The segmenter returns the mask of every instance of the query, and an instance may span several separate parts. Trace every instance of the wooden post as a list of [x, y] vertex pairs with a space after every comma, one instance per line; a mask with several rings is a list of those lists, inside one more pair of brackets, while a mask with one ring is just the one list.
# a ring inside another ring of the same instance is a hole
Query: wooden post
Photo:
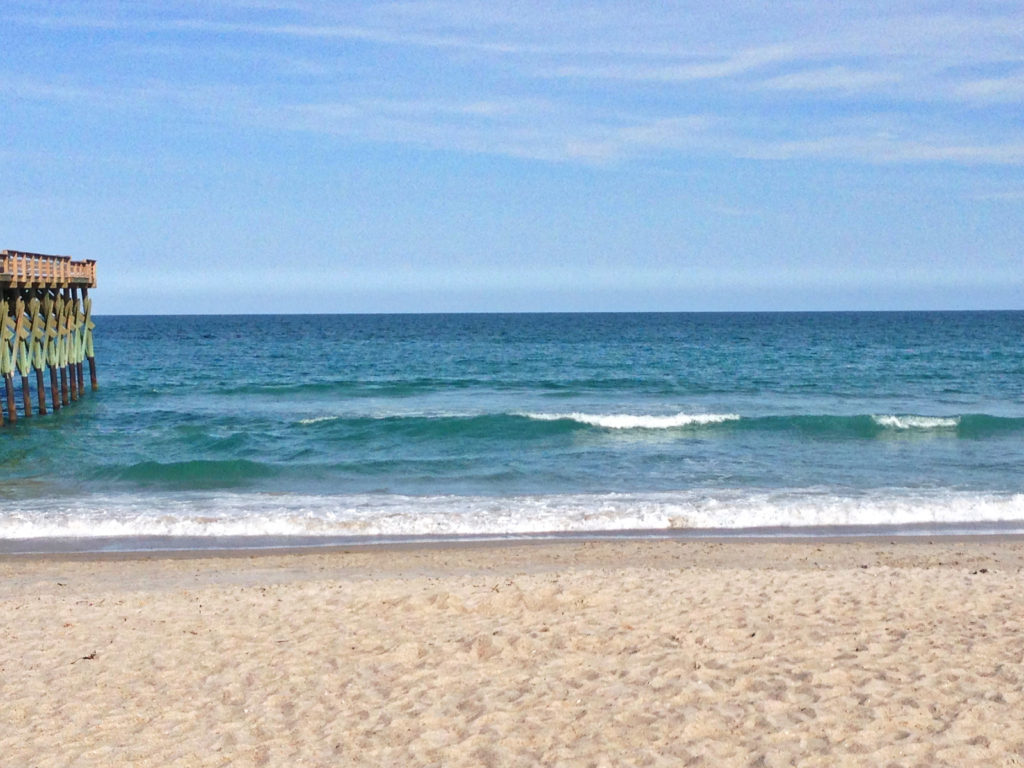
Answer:
[[8, 419], [11, 424], [16, 423], [17, 417], [14, 392], [13, 373], [9, 373], [4, 377], [5, 383], [7, 408], [8, 412]]
[[62, 406], [62, 398], [59, 397], [58, 393], [57, 370], [56, 366], [51, 365], [49, 367], [51, 383], [51, 399], [52, 407], [55, 412], [60, 410]]
[[16, 295], [16, 290], [4, 291], [0, 299], [0, 373], [3, 377], [6, 391], [7, 419], [12, 424], [16, 423], [17, 415], [14, 403], [13, 378], [13, 371], [15, 367], [17, 350], [16, 325], [10, 314], [14, 310]]
[[[61, 391], [61, 400], [62, 406], [70, 405], [67, 377], [67, 367], [68, 359], [65, 299], [62, 291], [57, 289], [55, 299], [55, 314], [57, 326], [56, 348], [57, 356], [56, 364], [59, 372]], [[61, 261], [61, 270], [65, 267], [65, 262]]]
[[42, 368], [35, 368], [36, 378], [36, 388], [38, 404], [38, 411], [40, 415], [47, 415], [46, 396], [43, 373]]
[[32, 416], [32, 410], [28, 374], [31, 368], [31, 335], [30, 328], [31, 320], [26, 317], [28, 306], [26, 300], [27, 292], [21, 289], [15, 303], [16, 322], [12, 342], [15, 355], [15, 363], [21, 379], [23, 414], [26, 419]]
[[[74, 286], [72, 289], [74, 316], [74, 346], [75, 350], [74, 363], [77, 380], [77, 390], [80, 398], [84, 391], [84, 375], [82, 362], [84, 354], [84, 316], [78, 296], [78, 289]], [[83, 287], [83, 298], [85, 289]]]
[[29, 378], [26, 374], [21, 377], [22, 388], [23, 410], [24, 416], [27, 418], [32, 415], [32, 407], [29, 383]]
[[45, 361], [50, 373], [51, 401], [52, 409], [56, 412], [61, 408], [61, 402], [58, 396], [57, 373], [57, 365], [59, 360], [58, 347], [58, 340], [59, 332], [57, 292], [44, 291], [42, 300], [43, 312], [45, 319]]
[[31, 319], [30, 339], [31, 361], [36, 374], [36, 392], [39, 414], [47, 415], [45, 387], [43, 373], [45, 366], [45, 332], [46, 325], [42, 310], [41, 291], [33, 291], [32, 297], [29, 302], [28, 309]]
[[74, 364], [70, 361], [66, 368], [68, 381], [69, 396], [72, 403], [78, 400], [77, 379]]
[[[83, 287], [82, 292], [82, 297], [84, 313], [85, 317], [84, 322], [84, 332], [85, 346], [84, 351], [89, 365], [91, 389], [94, 391], [98, 388], [98, 384], [95, 359], [94, 354], [92, 332], [94, 324], [91, 319], [91, 301], [88, 295], [88, 288]], [[93, 263], [91, 266], [94, 280], [95, 265]]]
[[[74, 305], [70, 289], [64, 289], [64, 296], [65, 300], [63, 316], [64, 348], [62, 363], [67, 375], [70, 401], [77, 401], [77, 378], [74, 371], [73, 351], [74, 339], [73, 327]], [[67, 265], [70, 270], [70, 262]]]

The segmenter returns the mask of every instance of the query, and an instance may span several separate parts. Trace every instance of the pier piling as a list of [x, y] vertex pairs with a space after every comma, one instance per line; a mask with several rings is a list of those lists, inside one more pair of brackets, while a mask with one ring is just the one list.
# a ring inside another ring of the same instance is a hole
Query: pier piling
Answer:
[[83, 323], [82, 322], [83, 355], [88, 362], [90, 373], [90, 383], [92, 391], [98, 389], [98, 384], [93, 345], [92, 332], [94, 325], [91, 318], [91, 311], [92, 303], [88, 293], [88, 288], [83, 286], [82, 291]]
[[7, 408], [8, 419], [9, 423], [14, 424], [17, 420], [17, 415], [15, 405], [13, 378], [12, 374], [9, 373], [4, 376]]

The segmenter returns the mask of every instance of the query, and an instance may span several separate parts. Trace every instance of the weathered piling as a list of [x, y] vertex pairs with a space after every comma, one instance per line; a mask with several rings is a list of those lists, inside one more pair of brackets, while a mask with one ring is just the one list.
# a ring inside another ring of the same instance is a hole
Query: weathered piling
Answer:
[[98, 389], [98, 384], [96, 366], [94, 354], [93, 341], [91, 330], [93, 326], [91, 318], [91, 312], [92, 302], [88, 295], [88, 288], [83, 286], [82, 289], [83, 310], [84, 314], [83, 321], [83, 354], [88, 361], [90, 373], [90, 383], [92, 391]]
[[46, 319], [45, 350], [46, 366], [49, 372], [52, 408], [55, 412], [60, 410], [61, 404], [58, 394], [57, 364], [59, 358], [57, 350], [57, 329], [56, 298], [48, 293], [43, 297], [44, 311]]
[[[51, 406], [54, 411], [82, 397], [85, 389], [83, 362], [89, 360], [91, 385], [94, 390], [98, 388], [93, 348], [91, 304], [87, 289], [96, 286], [96, 268], [94, 260], [74, 261], [69, 256], [56, 256], [5, 250], [0, 252], [0, 376], [4, 381], [4, 390], [0, 402], [0, 424], [17, 422], [15, 371], [19, 374], [23, 417], [32, 415], [30, 375], [35, 370], [36, 394], [39, 415], [47, 415], [45, 369], [49, 370]], [[60, 383], [58, 395], [58, 371]]]
[[29, 333], [31, 320], [26, 320], [27, 303], [23, 297], [17, 297], [15, 312], [17, 318], [13, 341], [16, 352], [16, 364], [21, 381], [23, 408], [23, 415], [27, 418], [32, 415], [28, 376], [31, 370], [31, 359]]
[[29, 304], [28, 311], [31, 318], [31, 324], [29, 336], [31, 355], [31, 363], [36, 375], [36, 390], [39, 415], [47, 415], [45, 386], [44, 382], [43, 371], [46, 366], [45, 345], [46, 323], [42, 310], [42, 302], [37, 296], [32, 298]]

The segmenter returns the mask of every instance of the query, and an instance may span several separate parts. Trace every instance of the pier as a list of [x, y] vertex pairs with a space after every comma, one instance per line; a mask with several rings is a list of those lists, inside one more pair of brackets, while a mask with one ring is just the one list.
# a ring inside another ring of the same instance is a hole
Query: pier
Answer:
[[0, 254], [0, 375], [5, 383], [0, 397], [0, 425], [17, 423], [19, 400], [23, 419], [33, 415], [33, 404], [30, 377], [35, 372], [35, 403], [40, 416], [48, 413], [45, 374], [48, 372], [50, 409], [56, 411], [79, 399], [85, 391], [83, 363], [88, 361], [91, 390], [98, 387], [93, 346], [90, 289], [96, 286], [96, 262], [92, 260], [75, 261], [68, 256], [50, 255], [4, 250]]

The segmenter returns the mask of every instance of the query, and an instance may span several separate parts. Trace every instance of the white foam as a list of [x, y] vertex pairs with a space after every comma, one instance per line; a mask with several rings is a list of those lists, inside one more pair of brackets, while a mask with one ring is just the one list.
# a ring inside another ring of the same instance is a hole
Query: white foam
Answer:
[[908, 415], [876, 415], [871, 417], [879, 426], [900, 430], [923, 430], [956, 428], [960, 422], [960, 417], [935, 417]]
[[310, 425], [330, 421], [339, 420], [340, 416], [329, 415], [327, 416], [323, 416], [301, 419], [297, 422], [301, 425]]
[[385, 536], [507, 534], [631, 530], [783, 528], [793, 527], [1024, 522], [1024, 494], [992, 494], [944, 491], [918, 492], [899, 489], [849, 496], [814, 489], [771, 492], [707, 491], [637, 494], [553, 494], [500, 497], [470, 496], [411, 496], [382, 494], [336, 495], [187, 493], [159, 496], [85, 496], [75, 499], [42, 499], [0, 502], [0, 539], [169, 536], [188, 537], [279, 536]]
[[525, 416], [532, 419], [546, 421], [570, 420], [576, 422], [608, 429], [665, 429], [716, 424], [741, 419], [738, 414], [694, 414], [680, 413], [664, 416], [623, 414], [593, 414], [574, 412], [572, 413], [526, 413]]

